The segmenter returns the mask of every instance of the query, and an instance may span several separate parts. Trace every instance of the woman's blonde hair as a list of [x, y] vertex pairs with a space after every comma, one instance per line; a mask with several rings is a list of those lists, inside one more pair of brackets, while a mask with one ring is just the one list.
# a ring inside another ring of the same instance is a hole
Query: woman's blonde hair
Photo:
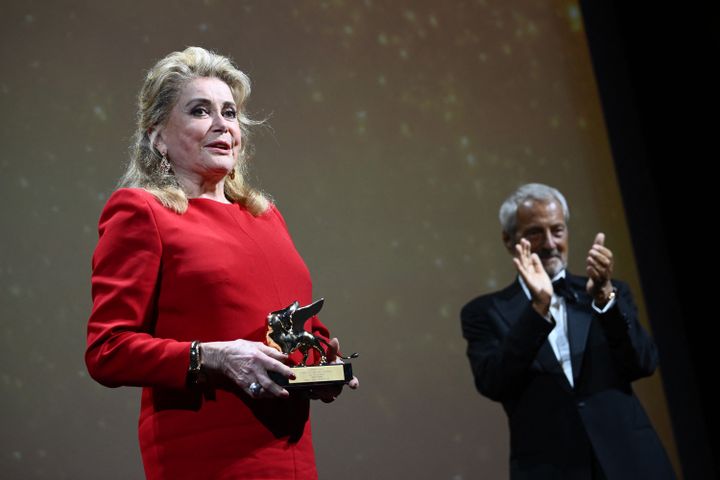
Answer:
[[148, 73], [138, 98], [138, 116], [129, 165], [119, 183], [119, 187], [140, 187], [152, 193], [164, 206], [181, 214], [187, 210], [188, 199], [174, 175], [161, 167], [162, 156], [155, 145], [158, 128], [166, 122], [184, 87], [190, 80], [207, 77], [218, 78], [229, 86], [238, 110], [237, 118], [242, 134], [242, 146], [232, 175], [225, 176], [224, 193], [229, 200], [244, 205], [253, 215], [259, 215], [267, 209], [269, 202], [261, 192], [245, 183], [246, 163], [250, 150], [248, 141], [250, 127], [259, 123], [245, 116], [244, 107], [251, 90], [250, 80], [243, 72], [236, 68], [228, 58], [199, 47], [189, 47], [182, 51], [171, 53], [157, 63]]

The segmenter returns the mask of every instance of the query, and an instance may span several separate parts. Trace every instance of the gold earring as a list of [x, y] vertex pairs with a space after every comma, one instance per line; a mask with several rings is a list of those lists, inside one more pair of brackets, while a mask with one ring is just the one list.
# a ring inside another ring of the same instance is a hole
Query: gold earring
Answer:
[[231, 180], [234, 180], [235, 178], [235, 168], [233, 168], [228, 175]]

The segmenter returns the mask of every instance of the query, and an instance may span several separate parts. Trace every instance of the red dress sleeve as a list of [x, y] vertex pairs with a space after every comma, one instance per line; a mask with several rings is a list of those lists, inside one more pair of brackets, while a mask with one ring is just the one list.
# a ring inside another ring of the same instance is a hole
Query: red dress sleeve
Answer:
[[101, 215], [99, 223], [99, 239], [92, 261], [92, 287], [93, 309], [88, 323], [86, 361], [89, 373], [97, 382], [110, 387], [127, 386], [157, 386], [173, 388], [184, 388], [189, 364], [189, 343], [153, 337], [154, 311], [163, 247], [150, 202], [155, 202], [154, 197], [141, 189], [120, 189], [111, 196]]

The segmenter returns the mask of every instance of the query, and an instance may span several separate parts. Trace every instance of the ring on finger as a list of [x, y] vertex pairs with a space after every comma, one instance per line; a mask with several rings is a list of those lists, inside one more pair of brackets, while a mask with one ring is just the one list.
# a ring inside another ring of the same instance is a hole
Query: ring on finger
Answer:
[[249, 390], [252, 395], [255, 396], [259, 395], [263, 388], [261, 384], [257, 382], [252, 382], [249, 386]]

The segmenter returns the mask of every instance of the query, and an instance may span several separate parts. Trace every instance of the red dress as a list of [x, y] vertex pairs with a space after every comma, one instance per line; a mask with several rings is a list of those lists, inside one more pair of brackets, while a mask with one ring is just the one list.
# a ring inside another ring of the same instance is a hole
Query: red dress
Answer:
[[[93, 257], [92, 293], [93, 308], [88, 327], [87, 367], [93, 378], [106, 386], [139, 386], [143, 387], [139, 425], [139, 439], [146, 474], [149, 479], [317, 479], [310, 428], [308, 400], [293, 395], [288, 399], [254, 400], [232, 386], [195, 391], [186, 387], [190, 341], [265, 340], [267, 314], [297, 300], [303, 305], [312, 301], [312, 286], [308, 270], [296, 250], [281, 216], [274, 205], [257, 218], [237, 204], [224, 204], [207, 199], [190, 199], [187, 211], [182, 216], [162, 206], [152, 195], [141, 189], [120, 189], [112, 195], [99, 218], [99, 241]], [[316, 317], [305, 328], [325, 337], [329, 334]]]

